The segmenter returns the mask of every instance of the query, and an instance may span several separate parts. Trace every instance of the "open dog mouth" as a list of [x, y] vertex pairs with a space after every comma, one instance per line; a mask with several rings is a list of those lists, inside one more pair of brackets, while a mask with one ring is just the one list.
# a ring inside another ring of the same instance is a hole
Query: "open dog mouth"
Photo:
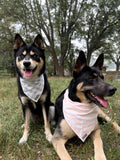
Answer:
[[104, 97], [99, 97], [95, 95], [91, 92], [88, 92], [87, 95], [90, 100], [97, 105], [101, 107], [107, 107], [108, 105], [108, 100], [105, 100]]
[[27, 77], [31, 77], [34, 71], [36, 70], [37, 66], [33, 69], [24, 69], [24, 76]]

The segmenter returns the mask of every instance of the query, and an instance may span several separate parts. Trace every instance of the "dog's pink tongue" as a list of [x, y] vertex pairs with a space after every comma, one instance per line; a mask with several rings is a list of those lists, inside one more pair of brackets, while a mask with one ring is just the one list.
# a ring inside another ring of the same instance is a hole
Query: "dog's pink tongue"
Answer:
[[107, 107], [108, 105], [108, 100], [106, 100], [102, 98], [96, 96], [96, 99], [101, 103], [103, 107]]
[[32, 71], [30, 70], [25, 70], [24, 73], [25, 78], [26, 77], [30, 77], [32, 75]]

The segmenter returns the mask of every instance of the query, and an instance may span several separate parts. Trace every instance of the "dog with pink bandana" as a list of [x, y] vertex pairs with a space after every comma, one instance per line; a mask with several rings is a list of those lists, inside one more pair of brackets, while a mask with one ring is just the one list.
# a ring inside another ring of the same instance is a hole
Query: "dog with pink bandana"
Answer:
[[[72, 160], [72, 159], [67, 151], [65, 147], [65, 143], [70, 139], [75, 136], [78, 136], [81, 141], [84, 142], [89, 135], [92, 138], [94, 146], [94, 159], [97, 160], [106, 160], [106, 156], [105, 156], [103, 148], [103, 143], [100, 134], [100, 128], [97, 117], [98, 117], [98, 114], [102, 114], [104, 118], [108, 121], [110, 121], [110, 118], [104, 114], [104, 112], [99, 108], [104, 107], [105, 109], [108, 105], [108, 101], [103, 97], [111, 96], [115, 93], [116, 89], [115, 87], [105, 82], [102, 74], [102, 70], [104, 58], [103, 54], [100, 55], [93, 66], [92, 67], [88, 67], [85, 55], [83, 51], [80, 51], [79, 55], [76, 61], [75, 67], [73, 71], [73, 78], [70, 83], [68, 87], [64, 90], [56, 100], [55, 107], [55, 113], [57, 124], [52, 140], [52, 143], [58, 155], [61, 160]], [[118, 128], [120, 127], [116, 124], [112, 124], [117, 130], [117, 126]]]

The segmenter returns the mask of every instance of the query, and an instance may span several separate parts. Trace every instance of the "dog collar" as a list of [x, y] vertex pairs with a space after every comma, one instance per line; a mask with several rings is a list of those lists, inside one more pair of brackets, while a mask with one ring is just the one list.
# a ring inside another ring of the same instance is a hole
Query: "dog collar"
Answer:
[[97, 120], [98, 112], [98, 106], [92, 103], [93, 104], [87, 104], [83, 103], [75, 102], [69, 99], [68, 94], [68, 89], [67, 89], [64, 95], [63, 104], [63, 112], [65, 119], [66, 120], [68, 124], [80, 139], [84, 142], [86, 139], [95, 128], [98, 122]]
[[24, 94], [34, 101], [37, 102], [41, 96], [43, 92], [44, 86], [44, 78], [43, 73], [41, 76], [35, 79], [27, 80], [29, 79], [20, 78], [20, 81]]

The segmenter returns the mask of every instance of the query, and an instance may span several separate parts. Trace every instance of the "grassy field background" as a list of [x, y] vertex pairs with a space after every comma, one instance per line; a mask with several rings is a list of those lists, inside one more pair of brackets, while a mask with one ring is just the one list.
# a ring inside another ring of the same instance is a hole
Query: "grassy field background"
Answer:
[[[46, 139], [44, 133], [44, 129], [42, 125], [35, 124], [31, 124], [31, 129], [29, 138], [27, 143], [21, 146], [18, 145], [19, 139], [21, 138], [23, 130], [20, 128], [23, 123], [23, 119], [21, 106], [17, 96], [17, 87], [15, 78], [1, 78], [0, 81], [0, 159], [5, 160], [59, 160], [59, 159], [52, 146]], [[105, 124], [101, 126], [102, 133], [101, 134], [103, 140], [105, 153], [108, 160], [120, 160], [120, 137], [109, 123], [105, 123]], [[84, 144], [77, 138], [74, 138], [67, 143], [66, 146], [73, 160], [94, 160], [93, 155], [93, 146], [92, 142], [89, 137]], [[120, 124], [120, 81], [114, 81], [109, 82], [118, 88], [116, 94], [111, 98], [109, 98], [109, 107], [105, 111], [112, 119], [116, 121]], [[52, 98], [53, 103], [57, 97], [63, 89], [67, 87], [71, 79], [72, 78], [55, 78], [48, 78], [51, 86]], [[54, 130], [54, 127], [51, 128]]]

